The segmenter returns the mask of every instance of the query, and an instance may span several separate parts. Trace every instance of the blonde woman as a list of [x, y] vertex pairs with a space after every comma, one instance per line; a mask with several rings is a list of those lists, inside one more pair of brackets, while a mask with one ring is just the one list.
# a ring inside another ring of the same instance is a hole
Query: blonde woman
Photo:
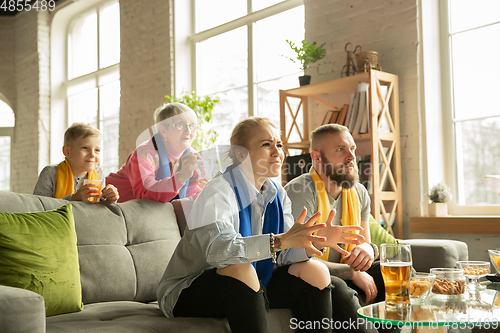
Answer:
[[[265, 118], [252, 117], [239, 122], [232, 132], [229, 156], [233, 162], [224, 173], [209, 182], [196, 200], [188, 220], [188, 228], [176, 249], [160, 283], [157, 293], [160, 308], [167, 317], [212, 317], [227, 318], [232, 332], [268, 332], [267, 308], [291, 308], [297, 321], [323, 320], [332, 316], [330, 275], [325, 265], [309, 258], [319, 254], [326, 245], [345, 253], [336, 243], [359, 244], [363, 237], [346, 231], [359, 230], [359, 227], [334, 227], [328, 224], [333, 218], [333, 213], [326, 224], [314, 224], [321, 212], [304, 222], [306, 211], [294, 222], [291, 212], [291, 204], [284, 189], [270, 179], [279, 175], [284, 157], [282, 144], [278, 130], [272, 122]], [[316, 331], [329, 332], [330, 327], [322, 327]], [[312, 235], [321, 229], [322, 236]]]

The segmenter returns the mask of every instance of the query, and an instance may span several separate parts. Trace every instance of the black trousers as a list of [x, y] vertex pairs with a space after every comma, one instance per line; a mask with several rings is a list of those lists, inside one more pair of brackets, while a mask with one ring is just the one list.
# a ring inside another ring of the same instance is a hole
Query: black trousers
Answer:
[[[288, 273], [289, 266], [283, 266], [274, 269], [272, 277], [266, 289], [261, 286], [260, 290], [256, 292], [241, 281], [227, 276], [222, 276], [216, 273], [216, 269], [208, 269], [188, 287], [182, 291], [173, 311], [174, 317], [200, 317], [227, 318], [232, 333], [247, 332], [252, 333], [269, 332], [267, 313], [269, 308], [288, 308], [292, 310], [298, 331], [317, 332], [331, 332], [330, 327], [326, 325], [310, 325], [324, 323], [325, 318], [330, 319], [332, 312], [331, 286], [321, 290]], [[314, 328], [311, 330], [301, 330], [300, 327], [305, 328]]]
[[357, 310], [361, 307], [355, 290], [349, 287], [343, 279], [333, 276], [331, 278], [332, 290], [332, 305], [333, 310], [332, 315], [332, 328], [338, 328], [334, 331], [345, 332], [377, 333], [377, 330], [372, 327], [371, 323], [365, 321], [357, 316]]
[[[383, 279], [380, 268], [380, 261], [375, 261], [371, 266], [366, 272], [373, 278], [377, 288], [377, 295], [373, 303], [381, 302], [385, 300], [385, 288]], [[365, 305], [366, 296], [363, 290], [356, 286], [351, 280], [346, 281], [348, 286], [356, 291], [360, 300], [360, 305]]]

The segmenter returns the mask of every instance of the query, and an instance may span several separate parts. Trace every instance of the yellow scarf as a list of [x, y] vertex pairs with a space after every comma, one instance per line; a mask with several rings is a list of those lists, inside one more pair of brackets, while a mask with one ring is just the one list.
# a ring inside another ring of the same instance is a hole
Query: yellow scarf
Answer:
[[[73, 174], [69, 163], [66, 158], [65, 160], [58, 164], [56, 171], [56, 183], [55, 198], [63, 198], [70, 194], [74, 194], [74, 187]], [[100, 180], [97, 172], [94, 168], [88, 175], [88, 179], [93, 180]]]
[[[361, 217], [359, 198], [357, 191], [354, 186], [350, 189], [342, 189], [342, 210], [341, 225], [345, 226], [348, 225], [361, 225]], [[318, 174], [312, 166], [309, 171], [315, 184], [318, 198], [318, 211], [322, 211], [322, 214], [316, 223], [326, 223], [330, 210], [330, 204], [324, 182], [323, 182]], [[357, 245], [354, 244], [345, 244], [344, 249], [349, 252]], [[324, 260], [328, 260], [329, 248], [326, 251], [320, 258]], [[344, 255], [342, 255], [341, 263], [345, 263]], [[359, 231], [351, 231], [354, 233], [359, 233]]]

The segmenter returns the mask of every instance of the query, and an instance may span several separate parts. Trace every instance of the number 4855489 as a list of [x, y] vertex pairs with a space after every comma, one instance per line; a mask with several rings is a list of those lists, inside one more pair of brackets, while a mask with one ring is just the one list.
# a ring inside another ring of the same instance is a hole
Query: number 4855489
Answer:
[[55, 8], [55, 0], [3, 0], [0, 6], [0, 10], [1, 9], [6, 12], [12, 12], [16, 11], [16, 12], [36, 10], [37, 11], [48, 11], [46, 10], [53, 11]]

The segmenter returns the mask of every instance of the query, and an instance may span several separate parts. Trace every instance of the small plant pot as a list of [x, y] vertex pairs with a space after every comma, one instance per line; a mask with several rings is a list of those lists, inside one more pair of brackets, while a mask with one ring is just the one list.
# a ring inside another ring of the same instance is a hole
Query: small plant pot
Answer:
[[300, 86], [302, 86], [310, 84], [311, 76], [309, 75], [304, 75], [299, 77], [299, 82]]
[[433, 217], [442, 216], [448, 216], [448, 214], [447, 203], [430, 203], [428, 209], [429, 216]]

